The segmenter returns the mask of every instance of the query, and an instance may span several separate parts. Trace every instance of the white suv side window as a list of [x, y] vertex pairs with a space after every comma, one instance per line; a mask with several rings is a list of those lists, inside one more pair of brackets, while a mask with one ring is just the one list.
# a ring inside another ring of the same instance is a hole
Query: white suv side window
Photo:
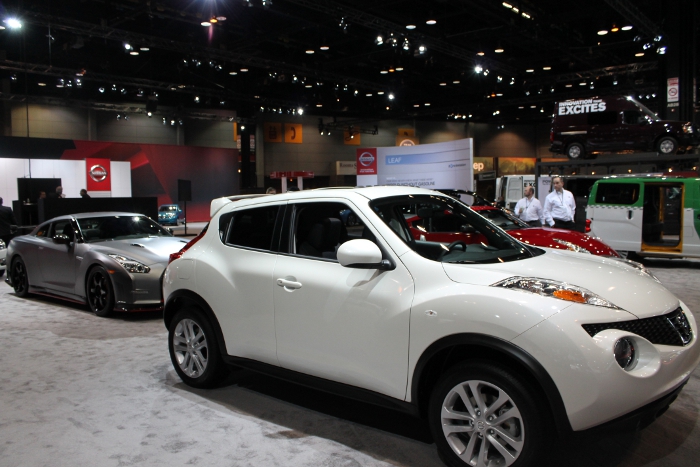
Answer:
[[275, 226], [280, 206], [267, 206], [255, 208], [247, 209], [235, 211], [221, 218], [220, 223], [220, 238], [225, 245], [265, 250], [277, 250], [276, 246], [272, 246], [274, 235]]
[[291, 252], [298, 255], [336, 260], [336, 254], [338, 247], [348, 240], [364, 238], [374, 241], [374, 236], [365, 226], [353, 209], [344, 203], [332, 202], [317, 202], [315, 203], [299, 203], [294, 206], [293, 229], [292, 241], [290, 247]]

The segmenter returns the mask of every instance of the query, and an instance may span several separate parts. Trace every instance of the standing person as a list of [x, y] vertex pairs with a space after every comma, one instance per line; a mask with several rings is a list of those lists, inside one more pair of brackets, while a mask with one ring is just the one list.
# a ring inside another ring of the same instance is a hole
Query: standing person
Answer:
[[541, 227], [543, 224], [544, 218], [542, 206], [539, 200], [534, 197], [534, 186], [525, 186], [525, 197], [518, 201], [515, 207], [515, 215], [525, 222], [534, 227]]
[[87, 190], [85, 189], [81, 189], [80, 192], [80, 197], [84, 199], [91, 198], [87, 192]]
[[65, 198], [66, 196], [67, 195], [63, 194], [63, 190], [62, 186], [57, 186], [55, 190], [55, 193], [50, 193], [49, 196], [51, 198]]
[[547, 224], [552, 227], [575, 230], [575, 226], [574, 219], [576, 206], [573, 194], [569, 191], [564, 189], [563, 184], [563, 179], [556, 175], [552, 180], [554, 190], [545, 197], [544, 210], [544, 218]]
[[9, 207], [3, 206], [3, 198], [0, 197], [0, 237], [5, 243], [7, 245], [13, 236], [11, 230], [11, 226], [17, 226], [17, 222], [14, 216], [13, 210]]

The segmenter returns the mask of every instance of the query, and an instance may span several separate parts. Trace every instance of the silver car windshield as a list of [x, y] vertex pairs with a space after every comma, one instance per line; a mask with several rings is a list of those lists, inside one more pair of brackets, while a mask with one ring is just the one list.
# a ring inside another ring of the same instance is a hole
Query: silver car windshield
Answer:
[[88, 218], [77, 219], [83, 238], [87, 243], [111, 240], [151, 237], [169, 237], [173, 235], [148, 217], [144, 216], [101, 216]]
[[520, 243], [499, 228], [493, 223], [471, 210], [467, 205], [453, 198], [428, 195], [412, 195], [386, 198], [375, 200], [370, 203], [372, 209], [406, 244], [423, 257], [436, 261], [451, 263], [488, 263], [512, 261], [529, 258], [540, 254], [541, 250]]

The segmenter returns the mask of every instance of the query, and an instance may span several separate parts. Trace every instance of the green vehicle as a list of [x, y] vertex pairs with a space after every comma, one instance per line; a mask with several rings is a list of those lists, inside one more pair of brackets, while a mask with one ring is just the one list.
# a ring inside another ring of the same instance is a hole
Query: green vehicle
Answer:
[[599, 180], [593, 185], [587, 206], [587, 221], [590, 221], [591, 235], [600, 238], [622, 255], [629, 254], [652, 257], [700, 257], [700, 177], [650, 176], [633, 177], [613, 176]]

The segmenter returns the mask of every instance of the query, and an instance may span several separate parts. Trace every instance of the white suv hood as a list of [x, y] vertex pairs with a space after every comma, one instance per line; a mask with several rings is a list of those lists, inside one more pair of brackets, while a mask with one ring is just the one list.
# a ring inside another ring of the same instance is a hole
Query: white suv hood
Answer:
[[443, 267], [448, 277], [455, 282], [483, 285], [490, 285], [513, 276], [534, 277], [559, 281], [585, 288], [640, 318], [645, 318], [664, 314], [678, 307], [679, 300], [662, 285], [644, 273], [622, 262], [611, 259], [560, 250], [544, 249], [547, 253], [530, 259], [502, 263], [471, 265], [443, 263]]

